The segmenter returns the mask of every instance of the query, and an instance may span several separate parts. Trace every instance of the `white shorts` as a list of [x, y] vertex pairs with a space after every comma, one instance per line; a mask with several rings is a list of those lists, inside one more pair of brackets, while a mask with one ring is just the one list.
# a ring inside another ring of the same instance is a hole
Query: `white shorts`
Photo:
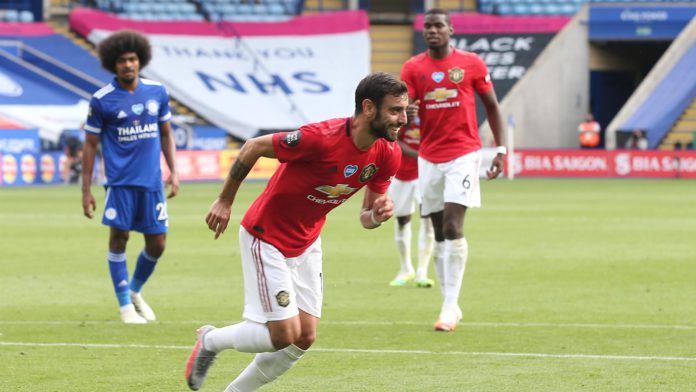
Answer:
[[388, 192], [389, 197], [393, 200], [394, 206], [394, 217], [411, 216], [415, 211], [416, 204], [420, 204], [420, 195], [418, 191], [418, 180], [404, 181], [396, 179], [393, 179], [389, 187]]
[[321, 239], [319, 238], [299, 257], [287, 258], [274, 246], [253, 236], [240, 226], [239, 238], [245, 289], [245, 304], [243, 318], [260, 323], [288, 319], [297, 315], [300, 309], [309, 314], [320, 318], [323, 298], [323, 284]]
[[482, 155], [481, 150], [477, 150], [448, 162], [435, 164], [419, 157], [418, 161], [419, 177], [419, 191], [421, 195], [421, 214], [426, 215], [444, 210], [444, 203], [454, 203], [473, 208], [481, 206], [479, 173]]

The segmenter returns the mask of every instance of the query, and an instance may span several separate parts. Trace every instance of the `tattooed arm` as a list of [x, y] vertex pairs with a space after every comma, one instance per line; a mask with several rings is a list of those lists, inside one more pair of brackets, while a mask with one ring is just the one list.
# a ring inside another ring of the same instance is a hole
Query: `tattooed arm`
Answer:
[[261, 157], [275, 158], [275, 152], [273, 148], [272, 135], [265, 135], [259, 137], [247, 140], [240, 150], [239, 154], [226, 178], [221, 192], [218, 197], [211, 206], [206, 217], [206, 222], [210, 230], [215, 231], [215, 240], [226, 230], [230, 218], [231, 208], [238, 190], [242, 182], [246, 177], [256, 162]]

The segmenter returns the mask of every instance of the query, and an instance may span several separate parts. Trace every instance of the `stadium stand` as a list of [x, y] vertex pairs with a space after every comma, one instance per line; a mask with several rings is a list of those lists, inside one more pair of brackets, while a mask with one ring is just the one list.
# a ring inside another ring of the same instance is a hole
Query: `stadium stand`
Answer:
[[[656, 5], [665, 4], [693, 4], [694, 0], [478, 0], [478, 11], [482, 13], [487, 13], [501, 15], [528, 15], [532, 16], [555, 15], [562, 15], [571, 16], [575, 14], [579, 11], [583, 4], [588, 3], [595, 5], [614, 5], [619, 4], [628, 6], [632, 6], [646, 4]], [[443, 6], [443, 8], [459, 10], [465, 9], [463, 5], [457, 8], [456, 3], [464, 3], [464, 1], [456, 0], [444, 0], [440, 3], [455, 3], [450, 6]]]
[[372, 70], [377, 70], [387, 72], [397, 77], [399, 77], [404, 62], [412, 55], [413, 31], [412, 27], [408, 25], [373, 25], [370, 27], [371, 45], [371, 62]]
[[675, 124], [670, 131], [661, 142], [658, 149], [663, 150], [674, 150], [677, 142], [686, 148], [695, 148], [696, 138], [693, 137], [696, 133], [696, 98], [694, 98]]
[[649, 148], [671, 150], [678, 143], [682, 145], [692, 143], [693, 136], [689, 129], [694, 123], [689, 121], [681, 122], [685, 112], [695, 98], [696, 86], [696, 75], [693, 71], [696, 66], [696, 19], [691, 19], [690, 23], [683, 29], [662, 56], [609, 125], [608, 130], [610, 134], [615, 132], [636, 129], [646, 129]]
[[304, 2], [303, 13], [307, 14], [311, 14], [321, 12], [329, 12], [342, 10], [346, 10], [348, 5], [346, 0], [305, 0]]
[[83, 6], [90, 7], [115, 14], [123, 18], [142, 21], [202, 21], [206, 20], [215, 22], [222, 21], [234, 21], [238, 22], [253, 21], [259, 22], [266, 21], [280, 21], [285, 20], [299, 13], [302, 5], [301, 0], [98, 0], [92, 1], [82, 0], [77, 3]]
[[[438, 8], [442, 8], [447, 10], [456, 12], [461, 11], [471, 11], [477, 9], [477, 1], [475, 0], [435, 0], [433, 6]], [[480, 0], [478, 4], [482, 3]]]
[[[80, 44], [61, 34], [52, 34], [48, 35], [7, 37], [2, 39], [13, 39], [21, 42], [25, 48], [22, 55], [25, 59], [50, 72], [56, 72], [70, 70], [70, 75], [61, 72], [60, 76], [73, 85], [78, 86], [90, 95], [104, 84], [109, 82], [112, 76], [102, 69], [96, 57], [89, 52], [90, 48]], [[78, 79], [77, 75], [82, 75]]]
[[266, 21], [270, 22], [286, 20], [291, 17], [299, 13], [299, 9], [300, 3], [296, 0], [268, 0], [252, 2], [242, 2], [242, 0], [195, 0], [210, 21], [235, 21], [239, 22], [248, 21]]
[[33, 22], [37, 19], [31, 9], [31, 2], [28, 0], [5, 0], [0, 2], [0, 21], [8, 22], [29, 23]]

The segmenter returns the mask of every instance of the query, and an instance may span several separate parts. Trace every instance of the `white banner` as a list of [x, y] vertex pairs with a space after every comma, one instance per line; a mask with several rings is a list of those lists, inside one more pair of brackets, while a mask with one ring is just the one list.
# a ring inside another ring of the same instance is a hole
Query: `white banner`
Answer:
[[80, 129], [86, 118], [89, 106], [87, 100], [81, 100], [73, 105], [0, 105], [0, 116], [9, 119], [22, 125], [28, 128], [37, 128], [41, 138], [57, 142], [64, 129]]
[[[189, 107], [212, 123], [243, 139], [254, 136], [259, 130], [295, 129], [303, 124], [352, 114], [354, 110], [354, 92], [358, 82], [370, 72], [370, 40], [367, 28], [361, 30], [320, 34], [283, 35], [276, 32], [272, 35], [255, 35], [238, 38], [221, 36], [158, 34], [148, 33], [153, 49], [153, 60], [142, 73], [146, 77], [164, 83], [172, 97]], [[90, 41], [97, 43], [111, 32], [96, 28], [89, 33]]]

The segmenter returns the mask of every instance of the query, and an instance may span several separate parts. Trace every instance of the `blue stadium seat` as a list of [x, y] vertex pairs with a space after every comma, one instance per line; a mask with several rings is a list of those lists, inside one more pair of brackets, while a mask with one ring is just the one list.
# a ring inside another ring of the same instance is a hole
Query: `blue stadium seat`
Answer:
[[254, 14], [259, 15], [263, 15], [268, 13], [268, 10], [265, 4], [253, 4], [252, 7], [251, 12]]
[[556, 15], [560, 13], [560, 9], [558, 5], [553, 3], [549, 3], [544, 5], [544, 13], [548, 15]]
[[238, 6], [237, 4], [236, 11], [240, 14], [251, 14], [253, 13], [253, 9], [251, 5], [247, 4], [239, 4]]
[[25, 10], [24, 10], [19, 13], [19, 19], [21, 22], [28, 23], [34, 22], [34, 15], [31, 11]]
[[529, 14], [532, 15], [542, 15], [544, 12], [544, 7], [540, 4], [536, 3], [534, 4], [530, 4], [529, 9]]
[[285, 9], [281, 4], [277, 3], [270, 3], [272, 4], [268, 4], [268, 13], [271, 15], [282, 15], [286, 14], [286, 10]]
[[10, 22], [18, 22], [19, 20], [19, 12], [13, 9], [9, 9], [5, 11], [4, 20]]
[[500, 3], [495, 5], [494, 10], [495, 8], [495, 13], [501, 15], [508, 15], [512, 13], [512, 7], [509, 5], [504, 3]]
[[494, 11], [494, 4], [490, 3], [488, 4], [483, 4], [479, 6], [479, 11], [483, 13], [493, 13]]
[[572, 15], [576, 13], [577, 9], [575, 4], [561, 4], [559, 8], [560, 8], [560, 13], [564, 15]]
[[517, 3], [519, 4], [514, 4], [512, 8], [512, 13], [518, 15], [525, 15], [529, 13], [529, 8], [527, 4], [521, 3]]
[[182, 13], [194, 13], [196, 12], [196, 8], [194, 4], [188, 3], [180, 3], [176, 6], [178, 7], [178, 11]]

